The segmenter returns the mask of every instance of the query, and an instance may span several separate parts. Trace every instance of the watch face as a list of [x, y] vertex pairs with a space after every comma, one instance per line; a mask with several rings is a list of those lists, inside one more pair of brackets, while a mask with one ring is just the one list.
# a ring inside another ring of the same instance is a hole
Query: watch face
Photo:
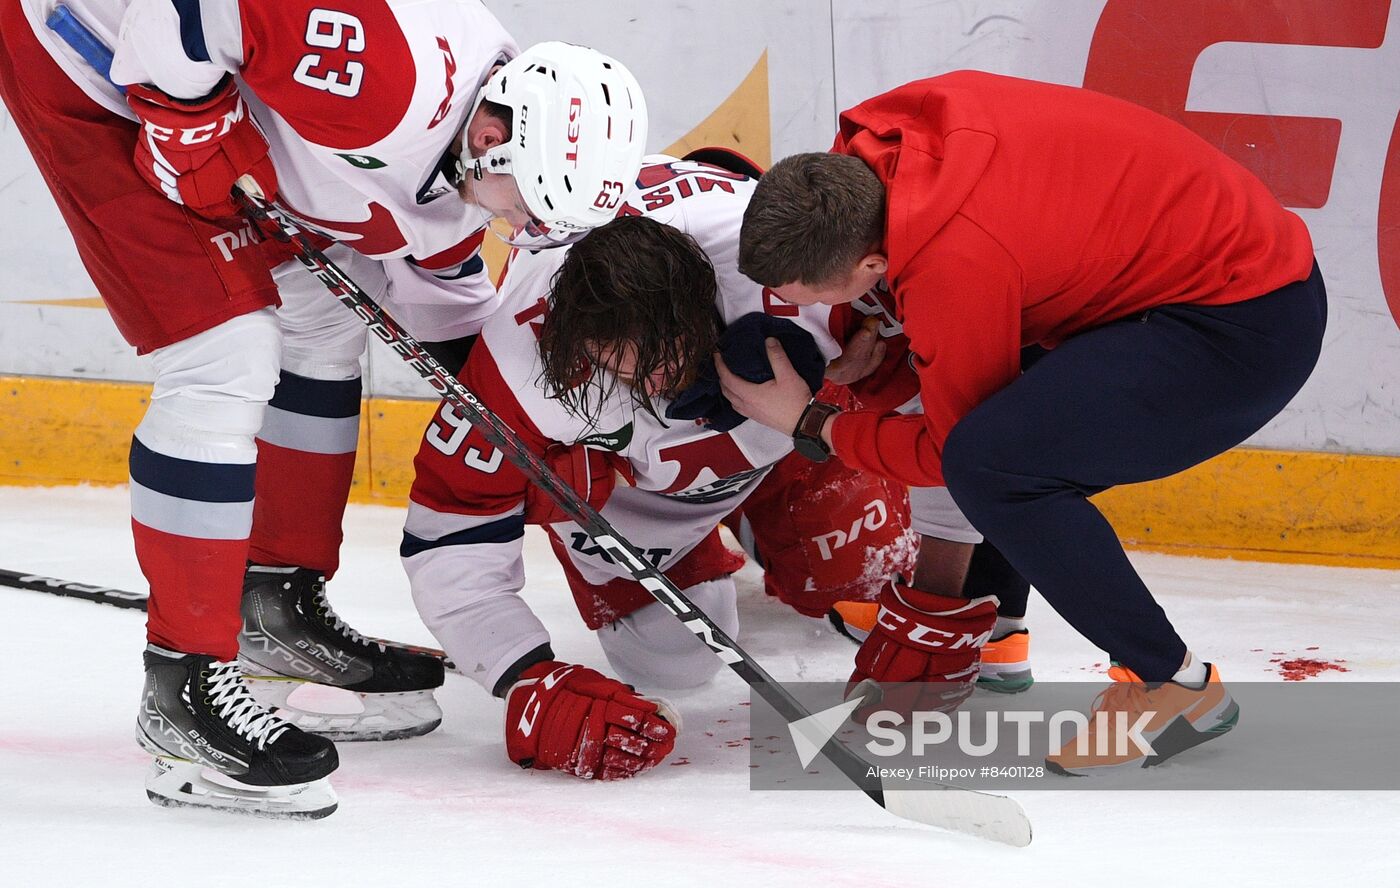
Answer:
[[824, 441], [803, 435], [794, 437], [794, 449], [804, 457], [814, 462], [824, 462], [830, 457], [830, 451]]

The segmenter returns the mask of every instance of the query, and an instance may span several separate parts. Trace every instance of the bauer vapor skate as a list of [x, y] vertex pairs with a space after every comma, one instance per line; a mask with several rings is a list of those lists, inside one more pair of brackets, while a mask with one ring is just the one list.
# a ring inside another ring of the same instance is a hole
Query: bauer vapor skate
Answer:
[[[241, 664], [253, 693], [266, 705], [278, 707], [280, 715], [299, 728], [335, 740], [388, 740], [427, 734], [440, 724], [442, 715], [432, 692], [444, 683], [444, 666], [440, 657], [405, 646], [363, 636], [344, 623], [327, 602], [324, 577], [309, 568], [250, 566], [246, 573], [242, 603], [243, 628], [239, 638]], [[328, 686], [350, 692], [356, 700], [326, 698], [306, 685]]]
[[337, 798], [326, 777], [339, 766], [336, 750], [329, 740], [300, 731], [260, 705], [245, 685], [238, 664], [206, 655], [184, 654], [149, 644], [144, 655], [145, 687], [136, 730], [137, 741], [156, 758], [146, 782], [147, 795], [156, 805], [198, 807], [277, 818], [318, 819], [336, 810]]

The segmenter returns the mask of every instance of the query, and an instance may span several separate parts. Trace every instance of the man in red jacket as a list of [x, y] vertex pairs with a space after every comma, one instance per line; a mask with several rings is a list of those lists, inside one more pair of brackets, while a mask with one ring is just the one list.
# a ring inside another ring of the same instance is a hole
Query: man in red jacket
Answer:
[[[1145, 730], [1157, 754], [1091, 755], [1071, 743], [1048, 761], [1069, 774], [1152, 764], [1230, 729], [1238, 713], [1213, 666], [1192, 655], [1129, 562], [1111, 527], [1087, 497], [1112, 486], [1170, 476], [1238, 444], [1276, 415], [1308, 379], [1319, 354], [1326, 318], [1325, 292], [1306, 227], [1251, 174], [1186, 129], [1138, 106], [1088, 91], [975, 72], [958, 72], [905, 85], [844, 112], [832, 153], [790, 156], [765, 175], [745, 215], [740, 269], [794, 304], [849, 302], [882, 285], [910, 342], [909, 366], [918, 377], [923, 412], [838, 411], [810, 398], [769, 343], [778, 378], [756, 386], [722, 371], [726, 393], [740, 412], [798, 439], [799, 451], [832, 452], [849, 465], [924, 488], [944, 486], [968, 521], [1080, 632], [1111, 655], [1118, 685], [1102, 699], [1103, 709], [1158, 712]], [[959, 600], [960, 573], [941, 585], [918, 582], [896, 582], [883, 595], [878, 623], [858, 654], [855, 677], [889, 681], [964, 680], [975, 673], [977, 649], [993, 629], [995, 599]], [[964, 567], [971, 547], [944, 543], [927, 550]], [[1022, 372], [1022, 348], [1033, 344], [1050, 350]]]

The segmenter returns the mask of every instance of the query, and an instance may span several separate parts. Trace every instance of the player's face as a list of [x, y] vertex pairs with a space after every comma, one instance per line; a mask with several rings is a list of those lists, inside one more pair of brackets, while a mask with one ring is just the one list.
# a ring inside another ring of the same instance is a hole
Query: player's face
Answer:
[[512, 175], [486, 174], [479, 180], [468, 180], [468, 193], [463, 197], [490, 213], [493, 217], [504, 220], [510, 227], [517, 230], [524, 229], [535, 221], [526, 206]]
[[598, 356], [595, 361], [598, 366], [612, 373], [618, 381], [635, 389], [639, 387], [649, 397], [673, 397], [685, 388], [693, 378], [693, 373], [673, 391], [666, 391], [667, 381], [674, 373], [674, 368], [664, 363], [645, 378], [638, 378], [636, 370], [636, 349], [630, 342], [615, 346], [589, 350]]
[[817, 304], [838, 305], [853, 302], [876, 285], [887, 270], [887, 262], [884, 256], [879, 254], [871, 254], [862, 258], [855, 268], [846, 275], [815, 285], [795, 281], [773, 288], [778, 297], [788, 303], [801, 306]]

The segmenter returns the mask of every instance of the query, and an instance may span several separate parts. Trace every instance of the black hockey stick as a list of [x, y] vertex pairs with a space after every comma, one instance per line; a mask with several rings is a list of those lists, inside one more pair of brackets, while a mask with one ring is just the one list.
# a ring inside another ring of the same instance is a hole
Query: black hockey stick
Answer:
[[[148, 594], [103, 586], [98, 586], [29, 573], [0, 569], [0, 586], [42, 592], [63, 597], [70, 597], [132, 610], [147, 612]], [[367, 640], [443, 659], [445, 668], [456, 672], [456, 667], [440, 649], [404, 643], [364, 635]]]
[[71, 597], [127, 609], [146, 611], [148, 596], [143, 593], [127, 591], [105, 586], [90, 585], [46, 576], [0, 569], [0, 586], [43, 592], [65, 597]]
[[[256, 197], [239, 190], [238, 198], [257, 231], [290, 245], [301, 264], [316, 277], [382, 341], [470, 421], [475, 428], [534, 484], [556, 502], [566, 515], [738, 675], [788, 722], [795, 734], [817, 723], [812, 714], [687, 598], [685, 594], [544, 463], [487, 405], [448, 371], [302, 233], [297, 224]], [[822, 754], [875, 802], [898, 816], [1018, 846], [1029, 844], [1032, 827], [1018, 803], [1011, 799], [930, 781], [887, 788], [878, 776], [880, 770], [819, 728], [806, 736], [813, 737]]]

